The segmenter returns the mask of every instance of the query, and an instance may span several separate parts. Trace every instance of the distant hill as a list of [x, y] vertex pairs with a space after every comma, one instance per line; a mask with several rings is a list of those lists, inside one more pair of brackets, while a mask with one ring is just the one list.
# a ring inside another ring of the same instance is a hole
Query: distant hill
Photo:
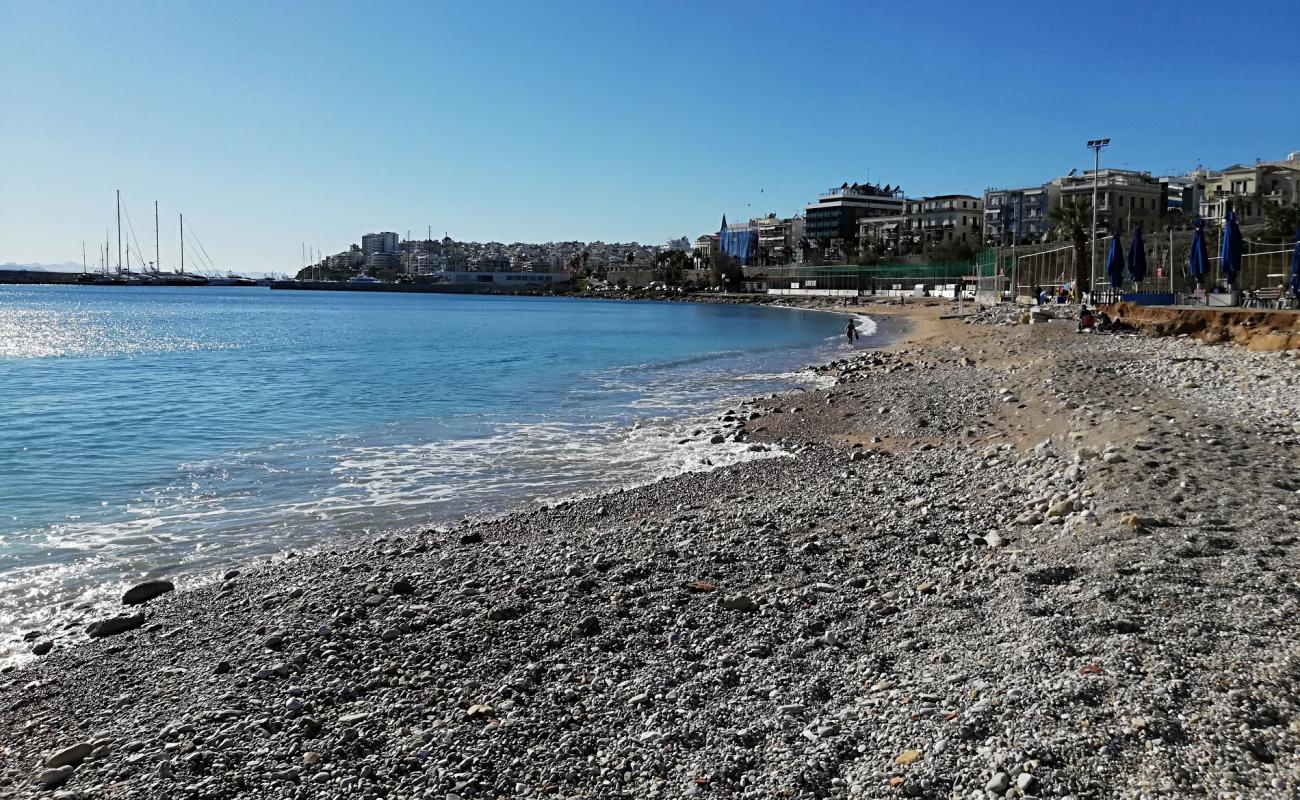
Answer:
[[81, 264], [72, 262], [52, 263], [27, 263], [5, 262], [0, 264], [0, 270], [18, 270], [37, 271], [60, 272], [79, 272], [83, 269]]

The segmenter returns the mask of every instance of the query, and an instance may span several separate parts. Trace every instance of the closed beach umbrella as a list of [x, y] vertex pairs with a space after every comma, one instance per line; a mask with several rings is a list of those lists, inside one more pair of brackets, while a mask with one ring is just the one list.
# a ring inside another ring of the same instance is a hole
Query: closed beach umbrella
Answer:
[[1292, 295], [1300, 298], [1300, 229], [1297, 229], [1296, 235], [1297, 241], [1292, 255], [1291, 264], [1291, 270], [1290, 287]]
[[1207, 270], [1207, 259], [1204, 235], [1205, 220], [1198, 216], [1195, 221], [1195, 232], [1189, 253], [1188, 272], [1193, 281], [1199, 286]]
[[1234, 286], [1241, 268], [1242, 252], [1243, 246], [1242, 235], [1234, 212], [1229, 211], [1226, 218], [1223, 239], [1221, 249], [1221, 273], [1229, 286]]
[[1139, 283], [1144, 279], [1147, 267], [1141, 225], [1139, 224], [1134, 230], [1128, 257], [1128, 268], [1132, 279], [1135, 284]]
[[1105, 270], [1113, 289], [1119, 289], [1122, 285], [1125, 266], [1125, 260], [1119, 233], [1114, 231], [1112, 237], [1105, 264]]

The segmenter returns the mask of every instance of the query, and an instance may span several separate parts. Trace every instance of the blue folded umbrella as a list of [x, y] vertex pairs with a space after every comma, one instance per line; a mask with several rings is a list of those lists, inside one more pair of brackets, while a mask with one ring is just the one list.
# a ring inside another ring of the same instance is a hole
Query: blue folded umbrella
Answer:
[[1202, 282], [1207, 270], [1207, 259], [1204, 234], [1204, 220], [1198, 216], [1195, 221], [1195, 231], [1189, 254], [1188, 269], [1190, 277], [1198, 285]]
[[1290, 286], [1291, 292], [1294, 297], [1300, 297], [1300, 229], [1297, 229], [1296, 236], [1297, 241], [1294, 248], [1291, 261], [1291, 271]]
[[1128, 267], [1131, 278], [1135, 284], [1139, 283], [1144, 279], [1147, 267], [1144, 244], [1143, 242], [1141, 225], [1139, 224], [1134, 230], [1130, 246], [1128, 260]]
[[1105, 264], [1105, 270], [1113, 289], [1118, 289], [1122, 286], [1125, 261], [1120, 234], [1116, 230], [1112, 236]]
[[1241, 267], [1243, 244], [1243, 238], [1236, 217], [1235, 212], [1229, 211], [1226, 218], [1223, 239], [1221, 249], [1221, 273], [1229, 286], [1235, 286]]

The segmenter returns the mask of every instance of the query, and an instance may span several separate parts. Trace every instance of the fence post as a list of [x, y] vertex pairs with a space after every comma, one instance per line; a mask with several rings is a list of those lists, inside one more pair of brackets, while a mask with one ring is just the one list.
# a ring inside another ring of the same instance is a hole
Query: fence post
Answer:
[[1015, 256], [1015, 245], [1011, 245], [1011, 304], [1015, 305], [1021, 303], [1021, 273], [1021, 262]]

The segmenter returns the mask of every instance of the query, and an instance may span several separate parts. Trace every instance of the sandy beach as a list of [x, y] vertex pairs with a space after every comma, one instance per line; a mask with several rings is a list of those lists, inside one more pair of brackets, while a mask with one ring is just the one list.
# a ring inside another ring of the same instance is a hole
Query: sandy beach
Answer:
[[339, 551], [280, 556], [123, 608], [123, 616], [75, 647], [60, 645], [0, 679], [0, 796], [79, 798], [557, 798], [790, 797], [1294, 798], [1300, 790], [1300, 459], [1300, 362], [1293, 351], [1258, 352], [1181, 337], [1076, 335], [1073, 321], [1004, 326], [947, 319], [948, 303], [835, 309], [899, 318], [907, 333], [884, 349], [844, 349], [843, 359], [818, 367], [835, 385], [740, 403], [695, 436], [745, 441], [783, 455], [452, 528], [403, 530]]

